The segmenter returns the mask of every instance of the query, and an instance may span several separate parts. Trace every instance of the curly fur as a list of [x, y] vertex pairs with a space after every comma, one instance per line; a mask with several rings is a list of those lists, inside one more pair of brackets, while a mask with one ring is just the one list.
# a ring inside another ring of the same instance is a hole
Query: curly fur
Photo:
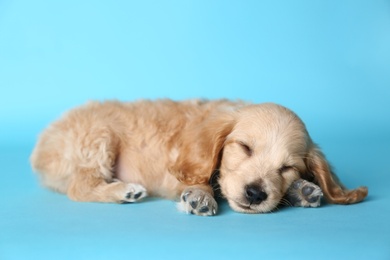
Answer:
[[[347, 204], [359, 202], [367, 196], [367, 189], [363, 187], [353, 190], [346, 190], [337, 180], [331, 171], [327, 160], [311, 139], [302, 121], [290, 110], [275, 104], [249, 104], [224, 100], [210, 101], [194, 100], [179, 102], [165, 100], [125, 103], [113, 101], [107, 102], [93, 102], [70, 111], [59, 120], [48, 127], [41, 135], [31, 157], [32, 167], [38, 172], [44, 185], [61, 193], [65, 193], [75, 201], [124, 202], [131, 192], [136, 192], [139, 187], [144, 187], [148, 195], [176, 199], [187, 187], [194, 186], [212, 194], [212, 190], [208, 183], [212, 173], [217, 167], [220, 171], [219, 183], [222, 193], [233, 209], [240, 212], [255, 213], [272, 211], [278, 204], [292, 182], [300, 178], [313, 178], [321, 187], [327, 200], [331, 203]], [[245, 197], [245, 187], [254, 183], [259, 186], [268, 196], [264, 202], [253, 206]]]

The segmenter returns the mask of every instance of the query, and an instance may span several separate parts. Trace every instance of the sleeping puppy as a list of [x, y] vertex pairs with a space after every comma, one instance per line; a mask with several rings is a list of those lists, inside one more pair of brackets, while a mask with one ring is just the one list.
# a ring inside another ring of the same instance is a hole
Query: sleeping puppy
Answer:
[[[223, 100], [212, 101], [194, 100], [179, 102], [167, 100], [141, 101], [133, 103], [109, 102], [93, 102], [69, 112], [63, 118], [49, 126], [41, 135], [31, 157], [32, 167], [38, 172], [44, 185], [56, 191], [67, 194], [72, 200], [79, 201], [124, 203], [138, 201], [149, 195], [179, 200], [179, 208], [184, 211], [198, 215], [216, 215], [217, 205], [214, 195], [212, 180], [216, 180], [222, 194], [233, 210], [245, 213], [263, 213], [272, 211], [287, 198], [288, 203], [298, 206], [318, 206], [321, 189], [328, 203], [350, 204], [362, 201], [367, 195], [367, 188], [363, 187], [353, 190], [347, 190], [341, 185], [333, 174], [324, 156], [311, 139], [302, 121], [293, 112], [282, 106], [270, 103], [257, 105]], [[214, 172], [218, 172], [218, 176], [211, 177]], [[318, 184], [320, 188], [310, 182]]]

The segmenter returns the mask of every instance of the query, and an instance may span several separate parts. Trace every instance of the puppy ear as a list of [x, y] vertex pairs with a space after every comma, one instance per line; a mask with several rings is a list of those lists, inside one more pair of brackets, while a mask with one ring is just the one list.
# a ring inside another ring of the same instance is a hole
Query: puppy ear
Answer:
[[313, 174], [315, 182], [317, 182], [321, 188], [328, 202], [338, 204], [351, 204], [356, 203], [362, 201], [366, 197], [368, 193], [368, 189], [365, 187], [360, 187], [353, 190], [349, 190], [345, 189], [331, 170], [330, 166], [327, 161], [325, 157], [316, 144], [312, 144], [309, 150], [308, 156], [306, 160], [306, 165], [309, 173]]
[[174, 165], [170, 169], [172, 174], [175, 175], [178, 180], [188, 185], [203, 184], [207, 184], [213, 172], [219, 165], [221, 159], [223, 147], [227, 136], [232, 130], [234, 126], [234, 117], [226, 113], [226, 115], [211, 118], [199, 124], [184, 130], [181, 138], [179, 150], [179, 155]]

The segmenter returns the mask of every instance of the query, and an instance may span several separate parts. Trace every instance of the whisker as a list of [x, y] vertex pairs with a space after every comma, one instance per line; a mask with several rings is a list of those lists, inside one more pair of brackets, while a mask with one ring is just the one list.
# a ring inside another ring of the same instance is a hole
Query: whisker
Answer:
[[282, 198], [280, 202], [281, 205], [287, 206], [291, 206], [292, 207], [293, 206], [291, 202], [288, 200], [284, 198]]
[[280, 210], [278, 206], [275, 207], [275, 208], [269, 211], [269, 213], [276, 213], [276, 211]]

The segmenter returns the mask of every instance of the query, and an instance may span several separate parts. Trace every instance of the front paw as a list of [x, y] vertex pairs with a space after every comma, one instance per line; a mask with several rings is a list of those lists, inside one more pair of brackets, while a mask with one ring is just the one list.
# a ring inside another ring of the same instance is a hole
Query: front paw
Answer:
[[285, 195], [285, 199], [293, 206], [302, 207], [316, 207], [320, 206], [321, 200], [323, 194], [321, 188], [313, 183], [307, 181], [302, 179], [293, 182]]
[[211, 216], [216, 214], [218, 207], [217, 203], [211, 194], [207, 192], [200, 189], [194, 188], [186, 188], [181, 195], [181, 200], [178, 205], [179, 210], [183, 211], [189, 214], [189, 213], [202, 216]]

